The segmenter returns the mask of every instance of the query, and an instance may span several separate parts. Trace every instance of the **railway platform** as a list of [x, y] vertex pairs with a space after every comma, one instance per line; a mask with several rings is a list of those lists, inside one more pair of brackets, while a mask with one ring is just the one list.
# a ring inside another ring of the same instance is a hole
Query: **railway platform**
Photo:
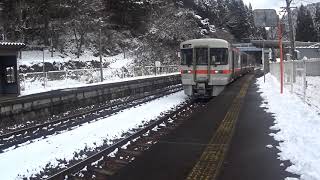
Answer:
[[258, 72], [254, 74], [249, 74], [239, 79], [230, 85], [217, 97], [210, 100], [204, 108], [196, 112], [172, 133], [164, 137], [156, 144], [132, 162], [110, 178], [113, 180], [127, 179], [134, 180], [176, 180], [180, 179], [197, 180], [207, 179], [226, 180], [257, 180], [278, 180], [294, 176], [284, 170], [290, 165], [289, 162], [280, 162], [277, 157], [278, 151], [274, 148], [268, 148], [267, 145], [277, 146], [277, 142], [268, 134], [273, 132], [269, 128], [273, 123], [272, 115], [267, 113], [260, 107], [262, 100], [254, 80], [262, 74]]

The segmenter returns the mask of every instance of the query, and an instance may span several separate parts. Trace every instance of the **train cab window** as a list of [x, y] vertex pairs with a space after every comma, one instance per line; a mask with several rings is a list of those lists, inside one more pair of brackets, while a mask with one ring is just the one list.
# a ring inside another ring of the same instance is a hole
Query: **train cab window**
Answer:
[[211, 48], [210, 51], [210, 59], [211, 65], [227, 65], [228, 63], [228, 49], [226, 48]]
[[196, 50], [196, 61], [197, 65], [208, 65], [208, 48], [198, 48], [194, 49]]
[[6, 83], [11, 84], [16, 82], [15, 77], [15, 72], [14, 67], [7, 67], [6, 70], [5, 74], [6, 72]]
[[192, 65], [193, 59], [193, 49], [182, 49], [181, 52], [181, 65]]

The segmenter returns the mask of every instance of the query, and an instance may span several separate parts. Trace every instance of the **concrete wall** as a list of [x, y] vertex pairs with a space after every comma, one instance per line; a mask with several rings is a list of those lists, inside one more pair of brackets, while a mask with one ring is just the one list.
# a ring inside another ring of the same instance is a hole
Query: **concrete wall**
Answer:
[[300, 52], [300, 59], [305, 58], [303, 57], [307, 57], [309, 59], [316, 58], [320, 58], [320, 52], [318, 48], [296, 48], [296, 50]]
[[[302, 74], [297, 72], [297, 71], [302, 72], [298, 70], [304, 68], [304, 62], [301, 60], [295, 60], [297, 61], [293, 61], [294, 64], [292, 65], [292, 61], [284, 61], [284, 72], [285, 80], [291, 77], [292, 75], [292, 67], [294, 68], [293, 71], [293, 77], [295, 80], [296, 76], [302, 76]], [[305, 61], [306, 63], [306, 76], [320, 76], [320, 59], [309, 59]], [[275, 62], [271, 63], [270, 64], [270, 70], [271, 74], [278, 78], [280, 77], [280, 64], [279, 62], [273, 63]]]
[[167, 76], [150, 78], [134, 80], [122, 82], [99, 85], [84, 87], [69, 89], [52, 91], [43, 93], [20, 97], [12, 100], [0, 102], [0, 126], [4, 126], [7, 122], [24, 122], [30, 120], [45, 118], [51, 115], [57, 114], [81, 107], [101, 103], [113, 99], [125, 97], [127, 96], [140, 94], [164, 88], [171, 85], [181, 84], [181, 79], [180, 75], [169, 75]]
[[320, 60], [319, 58], [317, 59], [313, 59], [306, 61], [307, 75], [308, 76], [320, 76]]

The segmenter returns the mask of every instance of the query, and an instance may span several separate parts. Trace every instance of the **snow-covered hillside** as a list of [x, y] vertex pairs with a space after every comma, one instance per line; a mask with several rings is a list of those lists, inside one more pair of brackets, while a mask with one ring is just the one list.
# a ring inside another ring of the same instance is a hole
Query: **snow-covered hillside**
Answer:
[[[86, 51], [78, 58], [73, 54], [62, 54], [58, 52], [54, 52], [52, 58], [51, 56], [51, 52], [47, 50], [43, 50], [45, 51], [22, 51], [21, 54], [21, 58], [18, 58], [18, 62], [20, 66], [24, 66], [23, 65], [27, 66], [38, 65], [42, 66], [42, 62], [54, 64], [58, 64], [62, 65], [68, 62], [89, 62], [93, 61], [100, 62], [100, 60], [99, 56], [94, 56], [92, 52], [88, 51]], [[113, 68], [120, 68], [124, 66], [126, 66], [132, 63], [133, 63], [133, 58], [129, 51], [127, 55], [122, 53], [114, 56], [103, 56], [102, 59], [103, 63], [109, 65]]]

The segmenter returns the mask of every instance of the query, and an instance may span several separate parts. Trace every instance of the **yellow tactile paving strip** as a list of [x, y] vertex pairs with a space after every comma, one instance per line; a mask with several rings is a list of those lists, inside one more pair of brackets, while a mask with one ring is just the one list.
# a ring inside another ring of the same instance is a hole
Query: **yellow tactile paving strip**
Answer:
[[186, 180], [215, 180], [218, 175], [223, 162], [230, 143], [233, 136], [235, 127], [240, 111], [242, 105], [253, 75], [249, 75], [236, 98], [234, 100], [231, 106], [224, 119], [221, 123], [217, 130], [208, 144], [200, 158], [188, 176]]

